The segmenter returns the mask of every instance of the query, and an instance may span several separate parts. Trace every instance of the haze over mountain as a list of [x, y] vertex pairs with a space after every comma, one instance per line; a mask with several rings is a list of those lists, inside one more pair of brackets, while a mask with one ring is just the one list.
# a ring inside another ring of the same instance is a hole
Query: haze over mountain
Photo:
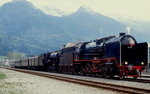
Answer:
[[121, 22], [128, 26], [130, 26], [132, 31], [131, 30], [131, 34], [140, 42], [144, 42], [142, 41], [149, 42], [150, 42], [150, 22], [148, 21], [135, 20], [129, 19], [131, 20], [125, 20]]
[[71, 41], [76, 42], [80, 41], [78, 40], [88, 41], [99, 38], [100, 38], [102, 34], [103, 36], [110, 35], [115, 35], [121, 32], [125, 31], [126, 25], [116, 20], [111, 18], [95, 12], [89, 9], [82, 7], [75, 12], [75, 13], [61, 17], [59, 17], [48, 15], [44, 13], [40, 10], [33, 6], [31, 3], [24, 0], [20, 1], [16, 0], [18, 1], [13, 1], [0, 6], [0, 46], [1, 44], [0, 51], [0, 55], [7, 55], [8, 52], [13, 51], [17, 51], [28, 54], [38, 54], [49, 51], [53, 51], [62, 48], [64, 44]]

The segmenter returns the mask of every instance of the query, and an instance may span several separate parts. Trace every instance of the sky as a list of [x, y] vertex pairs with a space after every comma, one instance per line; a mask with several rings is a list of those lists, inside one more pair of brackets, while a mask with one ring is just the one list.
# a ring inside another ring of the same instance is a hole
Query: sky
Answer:
[[[57, 9], [62, 11], [66, 14], [72, 13], [76, 11], [76, 10], [82, 6], [84, 6], [88, 7], [96, 12], [109, 16], [118, 17], [132, 18], [146, 21], [150, 21], [150, 0], [27, 0], [29, 1], [35, 6], [43, 11], [48, 14], [52, 14], [52, 11]], [[2, 5], [7, 2], [8, 2], [13, 0], [0, 0], [0, 5]], [[53, 14], [55, 15], [54, 12]]]

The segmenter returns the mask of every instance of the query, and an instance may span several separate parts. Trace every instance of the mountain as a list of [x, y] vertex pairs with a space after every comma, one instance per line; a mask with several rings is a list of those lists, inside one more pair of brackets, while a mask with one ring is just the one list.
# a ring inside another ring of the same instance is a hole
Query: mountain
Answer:
[[108, 35], [117, 34], [122, 31], [126, 29], [125, 28], [126, 26], [115, 20], [111, 18], [100, 14], [95, 12], [92, 10], [84, 7], [80, 7], [75, 13], [65, 16], [61, 17], [59, 21], [58, 22], [60, 26], [67, 27], [66, 29], [75, 35], [76, 38], [82, 38], [84, 40], [92, 40], [96, 38], [100, 38], [101, 36], [101, 32], [103, 36], [106, 36], [108, 33]]
[[[24, 1], [12, 1], [14, 2], [7, 3], [0, 7], [0, 42], [1, 46], [0, 49], [1, 55], [5, 55], [10, 51], [18, 51], [29, 54], [39, 54], [40, 52], [44, 52], [52, 49], [53, 50], [56, 48], [61, 46], [64, 41], [66, 41], [66, 38], [68, 37], [63, 37], [67, 34], [68, 36], [68, 33], [64, 30], [63, 30], [58, 26], [54, 20], [58, 18], [56, 17], [44, 14], [43, 12], [33, 6], [30, 2]], [[56, 44], [57, 45], [52, 45], [52, 44]], [[61, 39], [61, 43], [60, 41]]]
[[0, 51], [0, 55], [7, 55], [7, 53], [13, 51], [17, 51], [28, 54], [38, 54], [49, 51], [53, 51], [62, 48], [65, 43], [72, 41], [77, 42], [78, 40], [82, 40], [89, 41], [101, 37], [101, 35], [105, 36], [108, 35], [112, 35], [117, 34], [125, 30], [126, 25], [123, 24], [111, 18], [97, 13], [92, 10], [88, 9], [84, 7], [79, 8], [75, 13], [68, 15], [60, 17], [59, 17], [48, 15], [44, 13], [40, 10], [35, 7], [29, 2], [25, 0], [19, 0], [21, 1], [16, 0], [18, 1], [13, 1], [0, 6], [0, 46], [1, 44]]

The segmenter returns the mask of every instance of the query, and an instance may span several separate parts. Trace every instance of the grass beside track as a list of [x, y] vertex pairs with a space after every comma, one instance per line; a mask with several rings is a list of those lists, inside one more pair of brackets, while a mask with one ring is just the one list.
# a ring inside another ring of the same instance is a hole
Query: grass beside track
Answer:
[[6, 75], [4, 73], [0, 72], [0, 79], [5, 79], [6, 77]]

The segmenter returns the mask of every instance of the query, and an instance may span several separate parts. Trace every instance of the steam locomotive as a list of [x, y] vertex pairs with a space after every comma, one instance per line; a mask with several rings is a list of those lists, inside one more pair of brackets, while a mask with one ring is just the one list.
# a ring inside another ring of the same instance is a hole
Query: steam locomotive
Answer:
[[57, 51], [44, 53], [37, 57], [28, 58], [20, 60], [15, 62], [14, 67], [17, 68], [26, 68], [31, 69], [46, 70], [52, 72], [56, 72], [67, 73], [83, 75], [97, 75], [95, 76], [110, 78], [116, 75], [118, 75], [120, 79], [124, 79], [125, 77], [130, 76], [134, 78], [135, 79], [140, 76], [141, 76], [141, 72], [148, 66], [148, 45], [146, 42], [142, 43], [137, 43], [137, 42], [134, 37], [130, 35], [126, 35], [125, 33], [119, 33], [121, 34], [117, 37], [115, 36], [111, 36], [99, 39], [89, 42], [73, 43], [69, 43], [65, 45], [62, 49]]

